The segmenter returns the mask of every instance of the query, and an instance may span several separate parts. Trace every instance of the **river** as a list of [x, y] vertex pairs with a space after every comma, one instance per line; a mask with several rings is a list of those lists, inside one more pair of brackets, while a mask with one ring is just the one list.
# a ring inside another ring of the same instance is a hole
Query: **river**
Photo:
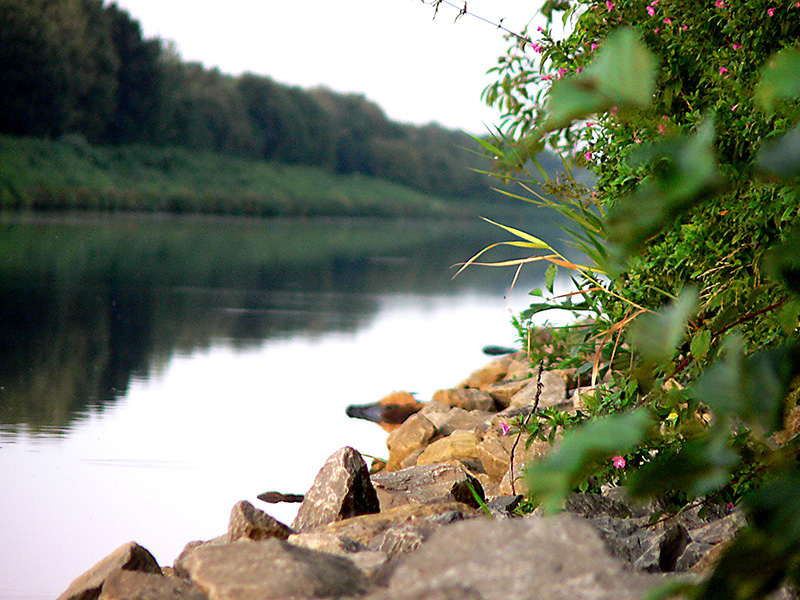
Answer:
[[[54, 598], [76, 577], [120, 545], [133, 539], [149, 549], [161, 565], [170, 565], [187, 542], [223, 534], [232, 505], [244, 499], [289, 524], [297, 505], [266, 505], [255, 498], [263, 491], [305, 492], [328, 455], [347, 444], [368, 455], [386, 457], [385, 434], [377, 425], [345, 417], [346, 405], [374, 401], [395, 390], [408, 390], [426, 401], [436, 389], [452, 386], [489, 360], [481, 351], [484, 344], [516, 344], [511, 312], [527, 306], [526, 291], [541, 285], [542, 269], [526, 267], [509, 297], [513, 270], [471, 267], [453, 280], [454, 265], [508, 234], [484, 222], [348, 221], [272, 221], [200, 218], [59, 216], [6, 218], [0, 222], [0, 514], [0, 599], [9, 600]], [[542, 237], [557, 235], [547, 223], [527, 229]]]

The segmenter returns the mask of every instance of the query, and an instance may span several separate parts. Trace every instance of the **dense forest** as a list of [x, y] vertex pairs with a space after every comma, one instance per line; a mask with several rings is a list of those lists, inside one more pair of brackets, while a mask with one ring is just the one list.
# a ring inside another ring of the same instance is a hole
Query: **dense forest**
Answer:
[[340, 94], [321, 88], [307, 90], [278, 83], [268, 77], [252, 74], [232, 76], [196, 63], [183, 62], [173, 47], [161, 40], [144, 38], [139, 21], [119, 6], [99, 0], [0, 0], [0, 134], [58, 139], [79, 137], [93, 144], [110, 146], [140, 144], [219, 152], [242, 158], [319, 167], [341, 174], [357, 173], [383, 178], [427, 193], [452, 197], [486, 196], [487, 178], [471, 169], [487, 167], [485, 158], [464, 148], [479, 149], [470, 136], [432, 124], [422, 127], [390, 122], [380, 108], [362, 95]]

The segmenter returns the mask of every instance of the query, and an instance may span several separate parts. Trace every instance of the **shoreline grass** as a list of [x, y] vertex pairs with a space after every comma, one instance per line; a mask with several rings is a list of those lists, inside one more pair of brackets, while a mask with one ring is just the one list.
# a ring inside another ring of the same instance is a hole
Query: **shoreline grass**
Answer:
[[0, 140], [0, 212], [45, 211], [87, 211], [293, 217], [472, 217], [490, 205], [491, 191], [487, 189], [487, 199], [463, 199], [435, 197], [387, 181], [358, 174], [340, 175], [312, 167], [271, 163], [183, 149], [146, 146], [103, 147], [90, 145], [78, 138], [66, 138], [59, 141], [1, 135]]

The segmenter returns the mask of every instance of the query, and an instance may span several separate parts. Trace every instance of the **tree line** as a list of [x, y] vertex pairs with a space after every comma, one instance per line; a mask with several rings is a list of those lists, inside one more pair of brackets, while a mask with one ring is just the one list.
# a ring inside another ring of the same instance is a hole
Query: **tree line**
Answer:
[[378, 106], [361, 95], [336, 93], [325, 88], [305, 89], [281, 84], [268, 77], [249, 73], [235, 77], [182, 59], [168, 42], [143, 36], [140, 22], [116, 4], [99, 0], [0, 0], [0, 133], [57, 139], [66, 135], [80, 135], [92, 144], [112, 145], [143, 144], [174, 146], [291, 164], [302, 164], [322, 167], [341, 174], [356, 173], [384, 178], [428, 193], [464, 197], [484, 196], [488, 179], [471, 169], [486, 167], [485, 158], [464, 148], [479, 149], [470, 136], [435, 125], [416, 126], [391, 122]]

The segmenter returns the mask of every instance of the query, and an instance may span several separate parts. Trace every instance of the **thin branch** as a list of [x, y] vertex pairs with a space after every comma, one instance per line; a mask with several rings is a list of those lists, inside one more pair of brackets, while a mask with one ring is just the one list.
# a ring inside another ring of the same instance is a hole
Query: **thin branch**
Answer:
[[422, 0], [423, 2], [431, 4], [434, 9], [434, 19], [436, 18], [440, 5], [444, 4], [456, 9], [458, 13], [455, 19], [456, 21], [465, 15], [468, 15], [476, 19], [492, 26], [514, 37], [524, 44], [532, 42], [530, 37], [522, 35], [503, 26], [502, 22], [496, 23], [481, 16], [467, 10], [467, 4], [464, 0], [462, 7], [448, 0]]
[[510, 465], [510, 473], [512, 494], [516, 495], [514, 467], [515, 452], [523, 431], [524, 431], [531, 417], [537, 410], [543, 388], [541, 381], [544, 360], [540, 360], [537, 382], [537, 389], [534, 404], [531, 411], [526, 417], [523, 422], [511, 450]]

